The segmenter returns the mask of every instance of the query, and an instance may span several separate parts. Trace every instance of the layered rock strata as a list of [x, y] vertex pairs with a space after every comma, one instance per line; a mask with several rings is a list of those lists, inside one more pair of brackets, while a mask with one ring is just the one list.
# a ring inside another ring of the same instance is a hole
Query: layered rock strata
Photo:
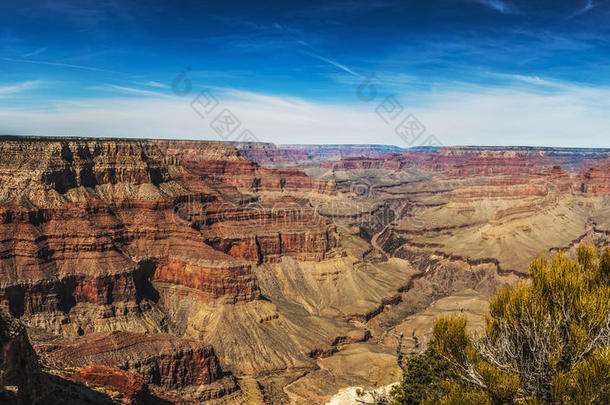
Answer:
[[610, 193], [610, 164], [600, 166], [592, 167], [585, 171], [582, 176], [581, 191], [585, 193], [602, 194]]
[[[537, 255], [556, 248], [568, 246], [587, 236], [603, 235], [604, 196], [609, 190], [607, 186], [607, 164], [582, 170], [583, 165], [607, 161], [609, 153], [606, 149], [535, 148], [521, 147], [447, 147], [434, 149], [426, 148], [374, 158], [347, 158], [340, 161], [323, 163], [319, 169], [310, 168], [307, 173], [322, 179], [334, 179], [346, 193], [363, 189], [367, 192], [360, 196], [360, 217], [355, 213], [349, 221], [370, 237], [376, 232], [375, 241], [397, 255], [401, 246], [419, 250], [423, 253], [477, 263], [483, 262], [496, 263], [499, 271], [517, 271], [527, 275], [527, 262]], [[385, 227], [371, 228], [369, 217], [384, 204], [391, 207], [396, 215]]]
[[406, 149], [390, 145], [352, 145], [348, 144], [338, 145], [276, 145], [269, 143], [245, 142], [236, 142], [232, 144], [239, 150], [241, 155], [265, 167], [279, 168], [284, 167], [308, 165], [313, 165], [328, 161], [335, 161], [349, 157], [377, 157], [392, 153], [397, 153], [404, 152]]
[[[221, 187], [217, 180], [244, 166], [251, 168], [253, 164], [238, 157], [235, 149], [214, 143], [186, 143], [182, 149], [173, 143], [162, 144], [158, 141], [98, 140], [54, 140], [25, 138], [4, 140], [0, 146], [0, 199], [0, 231], [5, 237], [0, 241], [1, 251], [0, 305], [15, 316], [54, 311], [67, 312], [79, 303], [102, 305], [137, 302], [152, 297], [150, 281], [180, 284], [199, 291], [204, 299], [221, 299], [232, 302], [253, 300], [260, 294], [249, 263], [273, 260], [280, 255], [290, 255], [303, 260], [321, 260], [337, 243], [328, 224], [316, 218], [313, 212], [276, 200], [264, 206], [245, 202], [236, 189], [226, 192], [226, 180]], [[171, 146], [188, 155], [192, 149], [206, 171], [196, 172], [169, 164], [174, 157]], [[301, 172], [304, 183], [285, 183], [310, 191], [314, 182]], [[225, 159], [223, 168], [211, 165], [220, 155]]]
[[248, 156], [243, 156], [237, 150], [226, 144], [212, 143], [215, 147], [215, 152], [209, 151], [209, 146], [202, 142], [174, 141], [156, 141], [157, 145], [175, 162], [183, 166], [193, 173], [249, 191], [271, 191], [330, 193], [334, 193], [334, 184], [330, 182], [319, 181], [311, 178], [299, 169], [292, 169], [272, 170], [259, 166], [256, 161], [248, 160]]
[[[56, 370], [75, 369], [81, 370], [72, 377], [90, 381], [103, 378], [104, 373], [100, 366], [113, 368], [137, 374], [147, 383], [169, 391], [184, 390], [195, 386], [200, 394], [196, 398], [201, 401], [221, 397], [231, 393], [238, 389], [233, 377], [223, 372], [212, 347], [196, 340], [180, 339], [170, 335], [160, 334], [141, 334], [116, 331], [108, 335], [90, 335], [77, 339], [74, 343], [65, 345], [42, 345], [39, 349], [48, 365]], [[120, 381], [129, 382], [130, 380], [117, 374], [118, 386]]]
[[[319, 261], [335, 254], [339, 239], [332, 223], [317, 215], [303, 196], [332, 194], [334, 185], [312, 179], [299, 170], [279, 172], [261, 167], [242, 158], [233, 147], [220, 143], [111, 139], [3, 137], [0, 146], [0, 308], [25, 322], [35, 336], [36, 346], [55, 373], [53, 379], [70, 380], [77, 385], [57, 388], [54, 392], [69, 390], [83, 384], [109, 391], [100, 400], [138, 401], [147, 386], [173, 390], [171, 402], [193, 403], [225, 397], [237, 389], [234, 380], [223, 373], [211, 347], [200, 342], [177, 339], [163, 333], [183, 333], [188, 320], [169, 318], [174, 300], [187, 298], [202, 308], [251, 303], [261, 300], [261, 291], [252, 267], [260, 263], [275, 262], [286, 256], [302, 261]], [[67, 357], [66, 351], [90, 362], [63, 364], [58, 359]], [[82, 341], [68, 348], [66, 340], [82, 335]], [[110, 359], [94, 350], [95, 346], [115, 355]], [[118, 329], [133, 332], [106, 335]], [[284, 195], [288, 192], [302, 196], [295, 198]], [[123, 362], [137, 357], [135, 364]], [[138, 373], [138, 379], [125, 372]]]

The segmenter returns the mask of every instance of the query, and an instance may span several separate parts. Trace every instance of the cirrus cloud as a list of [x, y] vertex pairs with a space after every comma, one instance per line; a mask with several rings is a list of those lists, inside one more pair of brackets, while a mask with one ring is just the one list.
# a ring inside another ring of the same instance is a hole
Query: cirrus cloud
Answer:
[[[212, 88], [212, 92], [220, 103], [212, 115], [203, 119], [190, 106], [195, 93], [187, 97], [135, 93], [128, 97], [118, 96], [54, 101], [45, 106], [0, 107], [0, 133], [10, 134], [65, 135], [221, 140], [209, 124], [219, 111], [227, 107], [239, 120], [242, 126], [227, 140], [232, 140], [246, 127], [261, 141], [281, 143], [381, 143], [407, 147], [401, 139], [394, 131], [395, 123], [388, 125], [374, 112], [382, 98], [369, 102], [354, 101], [350, 103], [327, 103], [226, 88]], [[512, 79], [523, 82], [524, 86], [459, 86], [432, 93], [410, 94], [397, 94], [396, 98], [404, 105], [404, 114], [414, 114], [444, 145], [522, 145], [543, 146], [610, 147], [607, 130], [610, 126], [610, 118], [607, 114], [610, 102], [610, 89], [563, 84], [550, 80], [517, 76]]]

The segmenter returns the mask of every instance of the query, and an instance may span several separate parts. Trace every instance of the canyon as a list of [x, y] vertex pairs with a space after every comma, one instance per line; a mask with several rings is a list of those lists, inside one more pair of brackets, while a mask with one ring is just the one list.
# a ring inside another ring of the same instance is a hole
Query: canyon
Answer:
[[434, 317], [444, 312], [464, 313], [473, 329], [483, 327], [488, 298], [500, 288], [527, 279], [530, 259], [560, 249], [569, 250], [583, 240], [604, 247], [610, 234], [610, 149], [483, 147], [403, 148], [379, 145], [285, 145], [168, 140], [31, 137], [0, 137], [0, 379], [0, 397], [19, 403], [48, 403], [49, 398], [66, 398], [64, 403], [183, 404], [324, 404], [341, 389], [355, 385], [370, 389], [397, 382], [402, 374], [395, 361], [396, 334], [403, 333], [408, 351], [427, 343]]
[[387, 154], [394, 153], [401, 153], [406, 151], [406, 149], [391, 145], [377, 145], [355, 144], [351, 145], [347, 144], [335, 145], [276, 145], [271, 143], [253, 142], [230, 142], [234, 147], [239, 150], [240, 154], [244, 157], [257, 163], [264, 167], [275, 168], [312, 165], [328, 161], [337, 161], [344, 158], [365, 156], [370, 157], [380, 157]]

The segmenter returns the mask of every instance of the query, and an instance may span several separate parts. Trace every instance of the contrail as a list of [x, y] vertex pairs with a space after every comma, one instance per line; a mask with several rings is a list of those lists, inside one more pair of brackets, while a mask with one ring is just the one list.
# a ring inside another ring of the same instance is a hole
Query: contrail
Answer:
[[4, 57], [0, 57], [0, 60], [9, 61], [9, 62], [26, 63], [44, 65], [62, 67], [101, 72], [117, 74], [125, 74], [122, 72], [120, 72], [104, 69], [94, 67], [78, 65], [54, 62], [38, 61], [26, 59], [17, 59]]
[[337, 62], [333, 60], [317, 54], [307, 51], [304, 50], [300, 52], [302, 52], [312, 57], [313, 57], [330, 64], [352, 75], [361, 78], [363, 77], [346, 66]]
[[286, 29], [286, 27], [278, 23], [274, 23], [273, 26], [280, 31], [285, 35], [290, 37], [298, 43], [312, 50], [313, 51], [300, 50], [300, 52], [325, 62], [332, 65], [358, 78], [362, 78], [363, 76], [358, 74], [348, 67], [331, 59], [325, 57], [313, 52], [314, 48], [310, 44], [303, 40], [302, 40], [295, 36]]

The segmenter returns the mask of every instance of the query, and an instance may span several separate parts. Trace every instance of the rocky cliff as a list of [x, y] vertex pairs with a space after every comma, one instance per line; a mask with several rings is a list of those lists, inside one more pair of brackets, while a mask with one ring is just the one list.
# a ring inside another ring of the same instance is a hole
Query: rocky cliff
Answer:
[[337, 161], [343, 158], [354, 157], [377, 157], [392, 153], [397, 153], [404, 152], [406, 149], [390, 145], [352, 145], [348, 144], [336, 145], [276, 145], [268, 143], [252, 142], [236, 142], [232, 144], [239, 150], [240, 155], [265, 167], [277, 168], [295, 166], [312, 165], [327, 161]]
[[42, 405], [52, 403], [76, 405], [86, 403], [97, 405], [121, 404], [126, 405], [142, 405], [154, 403], [159, 399], [150, 394], [143, 380], [134, 374], [106, 366], [97, 366], [86, 369], [75, 369], [66, 372], [49, 368], [47, 363], [36, 354], [31, 344], [25, 327], [22, 323], [0, 311], [0, 402], [5, 404]]
[[596, 194], [601, 193], [603, 194], [610, 193], [610, 163], [605, 165], [592, 167], [582, 173], [582, 177], [581, 188], [583, 192]]
[[[157, 143], [161, 149], [176, 162], [185, 167], [193, 173], [249, 191], [272, 191], [334, 193], [334, 183], [319, 181], [311, 178], [299, 169], [272, 170], [259, 166], [256, 159], [252, 159], [249, 155], [226, 144], [182, 141], [158, 141]], [[266, 144], [261, 144], [259, 148], [250, 150], [266, 150]], [[209, 150], [208, 144], [214, 144], [214, 152]]]
[[[186, 286], [198, 290], [205, 299], [250, 300], [258, 297], [258, 288], [248, 263], [218, 251], [206, 244], [200, 231], [194, 229], [176, 215], [175, 208], [180, 202], [190, 198], [200, 205], [222, 201], [222, 194], [202, 186], [194, 193], [186, 183], [174, 180], [161, 152], [155, 145], [143, 141], [47, 140], [26, 138], [18, 140], [4, 140], [0, 145], [0, 167], [1, 187], [0, 230], [3, 234], [1, 262], [0, 303], [10, 313], [17, 316], [46, 312], [69, 312], [80, 303], [132, 311], [135, 304], [150, 297], [150, 280], [176, 283], [178, 279]], [[194, 282], [192, 277], [176, 277], [174, 273], [195, 274], [209, 282]]]
[[[138, 380], [118, 371], [106, 379], [96, 365], [132, 371], [141, 376], [145, 385], [181, 388], [175, 399], [197, 401], [233, 394], [237, 387], [216, 382], [220, 368], [210, 346], [192, 347], [191, 341], [177, 343], [169, 338], [150, 340], [143, 333], [160, 333], [179, 330], [185, 326], [166, 315], [173, 310], [167, 305], [178, 297], [192, 299], [204, 306], [256, 302], [262, 295], [252, 266], [289, 257], [302, 261], [319, 261], [333, 255], [339, 241], [332, 223], [313, 212], [307, 199], [287, 197], [285, 193], [304, 196], [332, 194], [334, 185], [312, 179], [297, 169], [281, 172], [262, 168], [240, 156], [233, 147], [219, 143], [112, 139], [3, 137], [0, 146], [0, 307], [31, 327], [36, 341], [71, 339], [119, 330], [132, 331], [133, 335], [108, 335], [91, 345], [114, 342], [112, 348], [124, 344], [142, 355], [163, 354], [159, 359], [142, 358], [140, 367], [89, 355], [95, 361], [69, 365], [73, 370], [63, 371], [71, 380], [94, 385], [103, 381], [129, 392], [138, 391]], [[135, 354], [116, 350], [125, 360]], [[220, 387], [201, 388], [212, 384]]]
[[[100, 365], [137, 374], [147, 384], [158, 387], [155, 391], [164, 392], [172, 392], [179, 397], [181, 392], [192, 400], [203, 401], [228, 395], [238, 389], [234, 377], [223, 372], [215, 353], [211, 346], [195, 340], [181, 339], [165, 334], [141, 334], [116, 331], [110, 334], [93, 334], [77, 339], [71, 343], [59, 345], [55, 344], [39, 346], [39, 350], [50, 368], [58, 370], [76, 369], [71, 378], [93, 381], [95, 375], [104, 376], [104, 370], [95, 367]], [[126, 379], [122, 385], [129, 386]]]
[[[150, 282], [176, 283], [199, 291], [203, 299], [223, 299], [231, 302], [256, 299], [258, 289], [248, 261], [262, 262], [286, 253], [305, 260], [321, 260], [337, 243], [328, 224], [296, 206], [281, 199], [254, 204], [234, 189], [226, 190], [227, 184], [244, 183], [237, 174], [246, 166], [248, 175], [263, 169], [239, 157], [234, 149], [218, 143], [163, 143], [154, 141], [50, 140], [27, 138], [3, 140], [0, 146], [0, 199], [0, 231], [9, 237], [2, 239], [0, 303], [6, 310], [15, 315], [54, 311], [66, 312], [79, 303], [102, 305], [135, 303], [149, 297]], [[325, 188], [299, 171], [298, 180], [276, 180], [285, 189], [295, 188], [307, 193]], [[196, 155], [197, 159], [185, 160], [190, 153]], [[293, 218], [297, 207], [299, 218]]]
[[415, 249], [424, 254], [437, 254], [478, 263], [482, 261], [496, 264], [501, 271], [526, 270], [528, 261], [537, 255], [550, 249], [570, 246], [576, 240], [591, 234], [599, 235], [602, 227], [593, 225], [604, 208], [603, 195], [608, 192], [607, 179], [609, 151], [605, 149], [541, 148], [525, 147], [444, 147], [440, 148], [416, 148], [400, 154], [391, 154], [380, 157], [345, 158], [337, 162], [324, 162], [317, 168], [309, 168], [308, 173], [322, 179], [334, 179], [344, 191], [354, 191], [365, 187], [364, 199], [360, 206], [390, 204], [398, 217], [378, 236], [378, 241], [399, 252], [398, 245]]
[[40, 384], [42, 380], [38, 359], [31, 345], [24, 325], [12, 317], [0, 312], [0, 399], [5, 403], [17, 403], [28, 404], [37, 402], [42, 395]]

